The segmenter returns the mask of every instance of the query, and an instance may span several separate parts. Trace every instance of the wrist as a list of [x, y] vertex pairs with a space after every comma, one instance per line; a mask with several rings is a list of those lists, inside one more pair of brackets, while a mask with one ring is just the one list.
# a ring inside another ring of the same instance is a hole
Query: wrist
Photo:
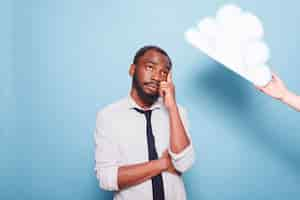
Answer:
[[166, 171], [168, 168], [168, 162], [167, 158], [163, 157], [159, 159], [159, 163], [160, 171]]
[[283, 102], [284, 103], [288, 102], [288, 101], [290, 97], [290, 92], [287, 90], [285, 90], [282, 94], [281, 98], [279, 100]]
[[287, 98], [289, 97], [287, 97], [289, 94], [288, 95], [289, 91], [284, 85], [281, 85], [281, 87], [275, 89], [280, 92], [279, 93], [279, 94], [277, 98], [278, 100], [283, 101]]
[[173, 112], [177, 112], [178, 111], [178, 107], [176, 102], [174, 100], [174, 104], [173, 102], [168, 108], [167, 106], [167, 110], [169, 111], [169, 113]]
[[289, 91], [285, 91], [280, 99], [280, 101], [282, 101], [284, 103], [288, 103], [290, 98], [291, 94]]

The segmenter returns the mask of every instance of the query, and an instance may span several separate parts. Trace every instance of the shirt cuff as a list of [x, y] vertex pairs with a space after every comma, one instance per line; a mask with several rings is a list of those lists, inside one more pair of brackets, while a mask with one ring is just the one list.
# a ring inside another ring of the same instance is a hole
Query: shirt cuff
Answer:
[[115, 191], [119, 190], [118, 185], [118, 166], [113, 166], [109, 167], [101, 167], [101, 168], [96, 170], [97, 172], [97, 176], [99, 181], [99, 185], [102, 189], [110, 191]]
[[188, 170], [191, 167], [195, 160], [194, 150], [192, 144], [191, 142], [190, 145], [185, 148], [185, 149], [178, 153], [173, 153], [169, 147], [168, 151], [172, 159], [172, 162], [176, 170], [180, 172], [184, 172]]

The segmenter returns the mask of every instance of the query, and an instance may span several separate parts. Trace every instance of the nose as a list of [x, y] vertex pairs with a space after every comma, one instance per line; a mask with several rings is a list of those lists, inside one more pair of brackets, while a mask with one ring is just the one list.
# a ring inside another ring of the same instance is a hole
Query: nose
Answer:
[[162, 77], [158, 71], [157, 70], [153, 71], [152, 76], [152, 78], [151, 76], [152, 80], [154, 80], [158, 82], [162, 81]]

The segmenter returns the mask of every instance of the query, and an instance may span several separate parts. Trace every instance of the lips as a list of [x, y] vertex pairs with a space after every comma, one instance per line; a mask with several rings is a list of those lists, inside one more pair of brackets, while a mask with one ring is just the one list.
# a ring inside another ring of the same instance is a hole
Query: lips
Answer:
[[158, 90], [158, 85], [154, 83], [149, 83], [145, 84], [146, 87], [150, 89], [155, 91]]

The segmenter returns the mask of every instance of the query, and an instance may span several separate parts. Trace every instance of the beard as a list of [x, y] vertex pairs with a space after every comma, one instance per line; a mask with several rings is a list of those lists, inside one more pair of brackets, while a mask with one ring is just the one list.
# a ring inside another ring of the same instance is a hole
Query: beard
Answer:
[[139, 82], [137, 75], [137, 73], [134, 73], [133, 78], [133, 86], [136, 90], [139, 97], [145, 102], [151, 104], [155, 102], [159, 98], [159, 94], [158, 92], [155, 94], [150, 94], [145, 92], [142, 86], [142, 83]]

